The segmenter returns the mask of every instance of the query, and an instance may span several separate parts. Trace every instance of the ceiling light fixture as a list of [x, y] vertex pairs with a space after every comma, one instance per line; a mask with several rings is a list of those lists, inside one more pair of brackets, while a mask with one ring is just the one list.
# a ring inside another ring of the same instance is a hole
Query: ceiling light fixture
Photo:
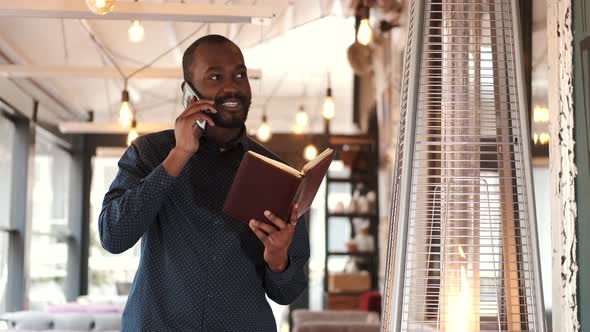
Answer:
[[130, 146], [133, 141], [139, 136], [137, 130], [137, 124], [135, 118], [132, 122], [131, 129], [129, 133], [128, 134], [127, 141], [127, 145]]
[[365, 46], [369, 45], [370, 44], [372, 40], [373, 32], [368, 18], [365, 18], [361, 20], [361, 21], [358, 29], [356, 38], [359, 43]]
[[86, 0], [86, 4], [90, 10], [94, 13], [98, 15], [104, 15], [113, 11], [115, 4], [116, 0]]
[[332, 95], [332, 90], [330, 86], [328, 86], [323, 106], [323, 117], [328, 120], [332, 119], [334, 117], [335, 113], [335, 104]]
[[122, 101], [119, 114], [119, 121], [122, 126], [126, 128], [130, 127], [132, 124], [133, 116], [130, 104], [129, 103], [129, 93], [127, 89], [125, 88], [122, 93]]
[[143, 41], [144, 37], [144, 28], [139, 20], [133, 20], [131, 26], [128, 30], [128, 36], [130, 41], [136, 43]]
[[304, 150], [304, 158], [308, 161], [312, 160], [317, 157], [318, 151], [315, 145], [314, 144], [310, 144], [306, 146]]
[[305, 109], [303, 105], [301, 105], [297, 113], [296, 114], [296, 124], [302, 128], [306, 126], [308, 122], [308, 115], [305, 111]]
[[263, 111], [262, 120], [262, 121], [257, 131], [256, 137], [263, 143], [269, 141], [272, 135], [271, 129], [267, 121], [267, 117], [265, 111]]

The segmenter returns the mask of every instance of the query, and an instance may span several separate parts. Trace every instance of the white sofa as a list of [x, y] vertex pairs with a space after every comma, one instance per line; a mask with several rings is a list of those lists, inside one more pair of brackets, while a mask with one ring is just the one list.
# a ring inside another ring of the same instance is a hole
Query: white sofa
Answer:
[[0, 321], [6, 321], [9, 331], [15, 330], [26, 331], [49, 331], [53, 332], [62, 331], [74, 332], [81, 331], [117, 331], [120, 329], [121, 317], [121, 313], [89, 313], [83, 312], [61, 313], [54, 313], [35, 311], [22, 311], [18, 312], [13, 312], [0, 315]]

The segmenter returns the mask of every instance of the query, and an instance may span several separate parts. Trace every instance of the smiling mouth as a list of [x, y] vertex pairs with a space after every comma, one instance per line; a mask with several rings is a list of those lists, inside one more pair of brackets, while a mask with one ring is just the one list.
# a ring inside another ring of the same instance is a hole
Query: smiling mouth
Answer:
[[234, 98], [226, 100], [222, 103], [221, 104], [224, 110], [231, 111], [238, 111], [242, 109], [243, 107], [243, 105], [241, 101], [237, 99], [232, 99]]

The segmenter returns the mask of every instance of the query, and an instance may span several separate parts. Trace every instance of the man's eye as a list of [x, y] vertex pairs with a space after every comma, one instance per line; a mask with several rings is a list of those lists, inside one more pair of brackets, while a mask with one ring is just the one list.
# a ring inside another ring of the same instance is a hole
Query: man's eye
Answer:
[[239, 73], [235, 76], [238, 78], [246, 78], [246, 73]]
[[213, 75], [209, 77], [211, 78], [209, 79], [214, 80], [218, 80], [222, 77], [219, 75]]

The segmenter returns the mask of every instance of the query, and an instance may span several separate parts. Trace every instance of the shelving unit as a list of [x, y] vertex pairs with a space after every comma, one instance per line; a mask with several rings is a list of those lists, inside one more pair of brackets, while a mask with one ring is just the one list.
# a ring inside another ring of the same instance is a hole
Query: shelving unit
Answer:
[[[378, 149], [376, 137], [365, 135], [351, 136], [338, 135], [330, 137], [330, 144], [336, 153], [335, 160], [342, 160], [350, 169], [348, 176], [336, 175], [330, 172], [326, 178], [326, 191], [325, 202], [326, 218], [325, 223], [326, 259], [324, 269], [324, 288], [326, 296], [326, 309], [335, 310], [351, 310], [358, 309], [360, 295], [366, 290], [358, 291], [352, 291], [344, 290], [336, 292], [330, 289], [330, 275], [339, 274], [339, 271], [329, 271], [329, 261], [336, 257], [365, 258], [366, 267], [370, 277], [370, 286], [368, 290], [376, 290], [378, 286], [378, 274], [379, 268], [378, 263], [378, 224], [379, 220], [378, 213]], [[374, 252], [349, 252], [339, 249], [330, 248], [330, 235], [336, 231], [334, 223], [338, 221], [341, 223], [348, 222], [350, 229], [350, 238], [344, 241], [353, 239], [355, 235], [354, 219], [361, 219], [369, 222], [369, 234], [373, 237], [374, 245]], [[343, 211], [337, 212], [331, 211], [329, 205], [330, 195], [334, 194], [333, 186], [349, 184], [351, 197], [356, 187], [360, 183], [364, 188], [360, 194], [365, 194], [369, 191], [374, 191], [376, 195], [375, 205], [369, 213], [364, 213]]]

